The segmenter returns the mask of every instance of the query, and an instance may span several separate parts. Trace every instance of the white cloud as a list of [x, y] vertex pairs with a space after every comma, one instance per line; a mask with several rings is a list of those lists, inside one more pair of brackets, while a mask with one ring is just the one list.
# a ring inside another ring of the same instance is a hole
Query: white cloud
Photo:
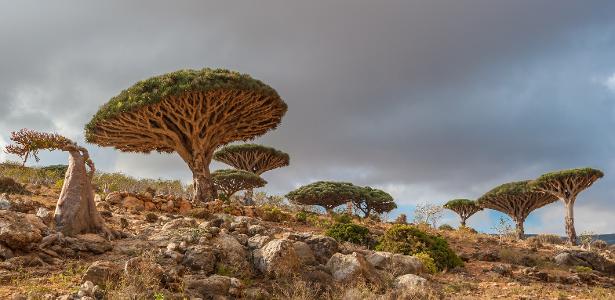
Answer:
[[615, 73], [614, 73], [604, 81], [604, 85], [610, 90], [613, 92], [615, 92]]

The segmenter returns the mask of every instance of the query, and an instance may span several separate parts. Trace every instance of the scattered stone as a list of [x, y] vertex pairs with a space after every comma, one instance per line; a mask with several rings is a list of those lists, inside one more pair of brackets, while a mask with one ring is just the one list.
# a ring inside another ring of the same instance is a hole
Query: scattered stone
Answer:
[[4, 193], [0, 194], [0, 210], [10, 210], [11, 208], [11, 202], [9, 199], [9, 198], [8, 194]]
[[183, 265], [195, 271], [202, 271], [207, 274], [211, 274], [215, 271], [216, 257], [213, 248], [208, 246], [198, 245], [187, 250], [183, 258], [182, 265]]
[[271, 241], [272, 238], [268, 236], [258, 235], [258, 234], [254, 236], [250, 238], [249, 237], [247, 244], [250, 249], [256, 249], [261, 248], [270, 241]]
[[363, 279], [369, 282], [377, 284], [381, 283], [381, 280], [374, 267], [369, 264], [363, 255], [353, 252], [352, 254], [344, 255], [346, 254], [337, 253], [332, 256], [326, 265], [329, 271], [332, 275], [335, 281], [342, 282], [346, 282]]
[[162, 228], [163, 231], [165, 231], [173, 229], [191, 227], [196, 227], [197, 225], [196, 221], [194, 219], [188, 218], [180, 218], [169, 221]]
[[43, 232], [48, 230], [47, 226], [36, 216], [12, 211], [0, 210], [0, 241], [13, 250], [27, 250], [31, 248], [42, 239]]
[[595, 252], [578, 250], [567, 250], [558, 254], [554, 258], [555, 263], [559, 265], [566, 266], [582, 266], [591, 268], [594, 270], [600, 271], [609, 274], [615, 274], [615, 263], [608, 260], [599, 254]]
[[259, 234], [263, 234], [266, 230], [266, 229], [264, 226], [260, 225], [252, 225], [248, 227], [248, 233], [251, 237], [252, 236]]
[[36, 212], [36, 216], [40, 218], [45, 225], [50, 226], [51, 226], [54, 220], [54, 213], [46, 208], [42, 207], [39, 207]]
[[194, 293], [198, 295], [207, 299], [218, 296], [229, 296], [229, 291], [231, 287], [231, 278], [226, 276], [214, 275], [204, 279], [199, 279], [187, 280], [186, 284], [186, 288], [189, 292]]
[[294, 245], [292, 241], [284, 239], [277, 239], [269, 242], [262, 248], [254, 251], [253, 255], [255, 266], [261, 273], [272, 277], [292, 274], [292, 273], [296, 271], [300, 265], [300, 258], [296, 253]]
[[302, 265], [311, 265], [316, 263], [316, 259], [312, 250], [308, 244], [304, 242], [300, 241], [294, 241], [293, 244], [294, 249], [299, 259], [299, 263]]
[[106, 202], [113, 204], [118, 204], [123, 201], [122, 200], [123, 198], [120, 192], [110, 192], [105, 199]]
[[418, 274], [424, 271], [424, 267], [421, 261], [417, 258], [413, 256], [404, 255], [400, 254], [395, 254], [387, 252], [374, 252], [366, 257], [366, 258], [370, 264], [378, 269], [385, 270], [391, 272], [395, 276], [407, 274]]
[[122, 206], [127, 209], [137, 211], [142, 211], [145, 209], [144, 202], [135, 197], [131, 196], [126, 196], [122, 201]]
[[493, 266], [492, 265], [491, 271], [496, 273], [500, 275], [509, 277], [512, 276], [512, 268], [510, 265], [506, 264], [497, 264]]
[[405, 290], [409, 290], [420, 289], [425, 288], [428, 282], [427, 279], [414, 274], [407, 274], [400, 276], [395, 279], [394, 284], [395, 288]]
[[337, 241], [331, 237], [319, 235], [313, 235], [303, 240], [308, 244], [312, 250], [316, 258], [319, 263], [326, 264], [329, 260], [335, 253], [339, 252], [339, 245]]
[[13, 251], [9, 248], [0, 243], [0, 257], [2, 260], [6, 260], [14, 257], [14, 255]]
[[105, 286], [109, 280], [118, 276], [120, 272], [120, 268], [117, 264], [107, 261], [96, 261], [90, 265], [82, 278], [82, 282], [90, 281], [96, 285]]

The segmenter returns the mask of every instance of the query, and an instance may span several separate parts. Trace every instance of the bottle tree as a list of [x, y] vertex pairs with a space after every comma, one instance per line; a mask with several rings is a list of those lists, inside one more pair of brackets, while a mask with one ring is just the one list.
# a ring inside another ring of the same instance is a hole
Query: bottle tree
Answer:
[[185, 162], [193, 173], [194, 200], [205, 201], [213, 200], [216, 194], [209, 167], [215, 149], [230, 142], [250, 140], [276, 128], [287, 110], [287, 106], [274, 89], [248, 75], [226, 70], [205, 68], [201, 70], [182, 70], [150, 78], [139, 82], [112, 98], [109, 102], [102, 106], [86, 127], [86, 141], [103, 146], [112, 146], [121, 151], [147, 153], [154, 151], [165, 153], [177, 153]]
[[466, 226], [466, 220], [479, 211], [483, 209], [475, 201], [467, 199], [453, 199], [444, 204], [443, 207], [452, 211], [458, 214], [461, 220], [461, 226], [464, 227]]
[[219, 193], [222, 192], [225, 198], [229, 199], [237, 192], [241, 190], [263, 187], [267, 182], [256, 174], [242, 170], [232, 169], [226, 169], [222, 170], [217, 170], [212, 173], [213, 182]]
[[577, 237], [574, 225], [574, 204], [579, 193], [592, 185], [596, 181], [604, 176], [603, 172], [599, 170], [590, 168], [581, 168], [577, 169], [571, 169], [548, 173], [542, 175], [530, 183], [535, 190], [550, 194], [563, 202], [566, 208], [565, 227], [568, 238], [568, 242], [575, 246], [577, 242]]
[[301, 187], [287, 194], [285, 197], [294, 203], [304, 205], [314, 205], [323, 207], [329, 215], [334, 208], [348, 202], [356, 202], [360, 195], [358, 187], [350, 183], [343, 182], [319, 181]]
[[66, 235], [70, 236], [85, 233], [101, 233], [110, 238], [115, 237], [114, 233], [106, 227], [102, 218], [96, 209], [92, 181], [95, 171], [95, 166], [89, 155], [88, 150], [69, 139], [58, 134], [44, 133], [26, 129], [11, 133], [12, 144], [6, 147], [6, 152], [22, 157], [24, 166], [28, 159], [33, 157], [38, 163], [39, 159], [38, 154], [40, 150], [47, 150], [52, 151], [57, 150], [69, 152], [69, 164], [66, 170], [64, 183], [56, 207], [54, 217], [56, 229]]
[[479, 206], [485, 208], [497, 210], [506, 214], [512, 218], [516, 225], [516, 234], [518, 239], [524, 239], [524, 222], [528, 215], [533, 211], [546, 205], [557, 201], [557, 198], [550, 194], [534, 190], [529, 185], [529, 180], [524, 181], [520, 181], [503, 184], [496, 187], [482, 196], [477, 201]]
[[355, 198], [354, 203], [355, 207], [363, 213], [364, 217], [368, 217], [373, 212], [380, 214], [391, 211], [397, 208], [397, 206], [392, 196], [389, 194], [381, 190], [368, 187], [357, 187], [358, 189], [359, 197]]
[[[237, 169], [250, 172], [260, 176], [265, 172], [289, 165], [289, 155], [279, 150], [266, 146], [255, 144], [240, 144], [238, 145], [229, 145], [222, 148], [214, 153], [213, 159], [229, 165]], [[247, 189], [245, 200], [246, 204], [253, 204], [253, 189]]]

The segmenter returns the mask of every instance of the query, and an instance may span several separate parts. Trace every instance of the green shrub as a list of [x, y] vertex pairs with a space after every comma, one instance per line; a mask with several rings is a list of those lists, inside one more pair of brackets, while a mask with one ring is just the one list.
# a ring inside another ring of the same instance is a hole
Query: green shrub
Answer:
[[451, 231], [455, 229], [451, 226], [452, 225], [447, 224], [444, 224], [440, 226], [439, 227], [440, 230]]
[[575, 266], [575, 271], [578, 273], [585, 273], [592, 272], [593, 270], [592, 268], [584, 266]]
[[340, 223], [347, 224], [352, 223], [353, 219], [352, 216], [346, 213], [342, 213], [338, 214], [333, 214], [333, 221], [336, 223]]
[[298, 222], [306, 224], [308, 220], [308, 216], [307, 212], [303, 211], [302, 211], [295, 213], [295, 220]]
[[0, 193], [19, 194], [27, 194], [28, 192], [23, 185], [22, 185], [17, 182], [12, 178], [8, 177], [0, 177]]
[[426, 271], [431, 274], [435, 274], [437, 272], [437, 268], [435, 263], [433, 259], [429, 254], [425, 252], [421, 252], [414, 255], [417, 259], [419, 259], [425, 268]]
[[269, 205], [264, 205], [260, 207], [260, 212], [261, 217], [264, 221], [277, 222], [281, 222], [287, 220], [289, 216], [285, 213], [279, 208], [275, 206]]
[[325, 235], [329, 236], [341, 242], [345, 241], [350, 242], [356, 244], [367, 245], [369, 238], [369, 232], [368, 228], [356, 224], [348, 223], [337, 223], [332, 226], [326, 230]]
[[397, 224], [388, 229], [382, 237], [375, 250], [399, 253], [406, 255], [414, 255], [418, 253], [424, 252], [434, 259], [436, 266], [439, 270], [449, 269], [464, 265], [462, 261], [450, 248], [446, 240], [441, 237], [428, 234], [413, 226]]

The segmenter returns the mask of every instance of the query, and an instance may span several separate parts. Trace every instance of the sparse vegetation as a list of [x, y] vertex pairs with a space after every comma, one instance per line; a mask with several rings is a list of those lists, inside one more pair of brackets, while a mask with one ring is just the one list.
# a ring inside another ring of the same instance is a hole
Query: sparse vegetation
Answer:
[[17, 194], [27, 194], [28, 192], [23, 185], [17, 182], [12, 178], [8, 177], [0, 177], [0, 193]]
[[363, 226], [351, 223], [338, 223], [331, 226], [325, 233], [326, 235], [334, 238], [339, 241], [344, 242], [349, 242], [362, 245], [367, 245], [369, 240], [369, 229]]
[[436, 205], [427, 203], [423, 203], [416, 206], [414, 213], [413, 222], [417, 224], [426, 224], [430, 225], [434, 228], [437, 228], [437, 224], [443, 215], [443, 207]]

